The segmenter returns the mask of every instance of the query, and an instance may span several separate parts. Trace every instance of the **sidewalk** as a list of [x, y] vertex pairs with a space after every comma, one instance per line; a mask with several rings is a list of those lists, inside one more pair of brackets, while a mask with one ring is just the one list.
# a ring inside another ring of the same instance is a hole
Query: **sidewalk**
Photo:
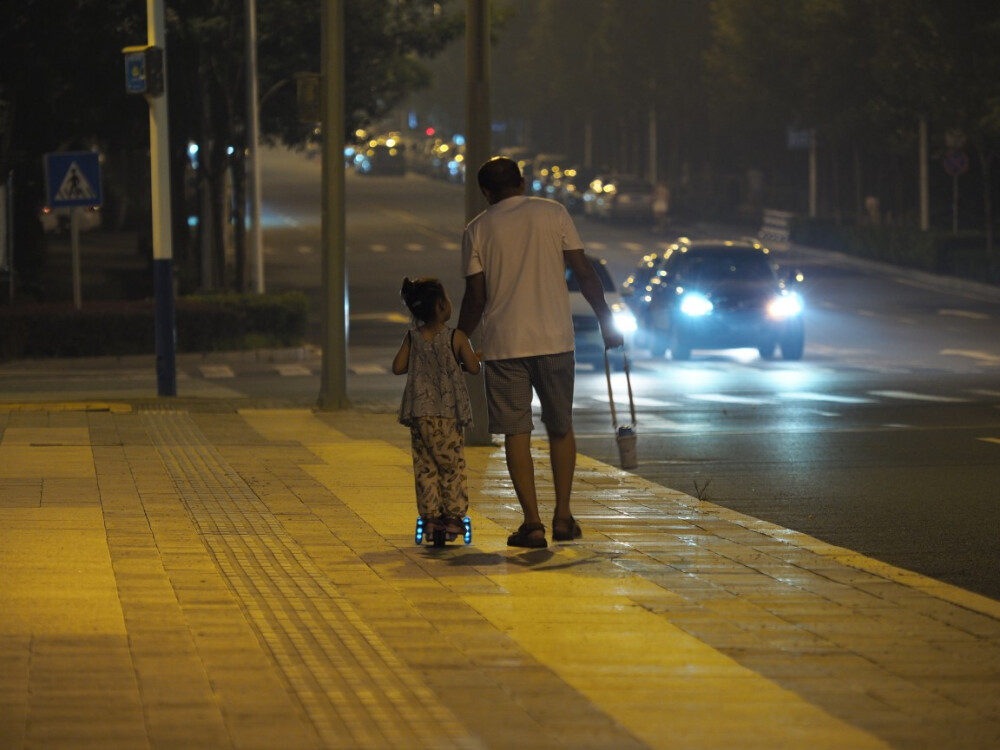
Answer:
[[[520, 517], [499, 448], [468, 449], [474, 542], [435, 550], [413, 544], [415, 510], [407, 432], [389, 414], [244, 408], [222, 399], [143, 400], [135, 402], [0, 404], [0, 748], [90, 749], [509, 748], [513, 747], [750, 749], [993, 748], [1000, 744], [1000, 604], [698, 500], [580, 456], [574, 504], [585, 538], [528, 552], [504, 546]], [[536, 453], [544, 511], [552, 513], [547, 458], [541, 442]]]

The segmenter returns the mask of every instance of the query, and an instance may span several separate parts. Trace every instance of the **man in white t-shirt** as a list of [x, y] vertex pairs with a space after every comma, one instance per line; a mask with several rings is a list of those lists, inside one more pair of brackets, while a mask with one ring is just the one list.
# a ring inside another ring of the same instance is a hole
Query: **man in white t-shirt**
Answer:
[[486, 376], [486, 389], [491, 433], [504, 434], [507, 465], [524, 517], [523, 525], [507, 539], [510, 546], [535, 548], [548, 546], [538, 508], [530, 443], [533, 427], [531, 411], [532, 389], [538, 394], [549, 441], [556, 504], [551, 528], [554, 542], [579, 538], [583, 533], [570, 511], [570, 497], [575, 468], [576, 446], [572, 423], [572, 407], [575, 370], [573, 326], [565, 272], [571, 269], [599, 321], [606, 348], [623, 346], [623, 337], [615, 327], [600, 280], [584, 253], [583, 244], [569, 215], [562, 205], [547, 199], [524, 196], [525, 184], [517, 163], [505, 157], [494, 157], [480, 167], [477, 181], [490, 206], [467, 225], [463, 238], [462, 254], [466, 285], [458, 327], [469, 335], [482, 323], [481, 347]]

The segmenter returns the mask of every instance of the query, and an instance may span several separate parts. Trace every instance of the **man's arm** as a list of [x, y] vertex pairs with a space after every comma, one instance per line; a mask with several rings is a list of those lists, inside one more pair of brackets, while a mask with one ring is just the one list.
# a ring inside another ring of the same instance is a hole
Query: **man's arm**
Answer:
[[480, 324], [487, 300], [485, 279], [484, 274], [480, 272], [466, 277], [466, 285], [459, 316], [458, 328], [470, 337]]
[[616, 348], [624, 345], [624, 338], [614, 325], [612, 313], [606, 301], [603, 288], [599, 277], [591, 264], [587, 259], [583, 249], [563, 251], [566, 263], [573, 273], [582, 294], [592, 308], [598, 319], [606, 348]]

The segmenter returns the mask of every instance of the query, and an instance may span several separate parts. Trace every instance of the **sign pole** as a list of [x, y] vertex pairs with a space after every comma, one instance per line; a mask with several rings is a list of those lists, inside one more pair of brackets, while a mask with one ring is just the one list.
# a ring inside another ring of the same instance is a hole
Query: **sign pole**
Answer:
[[[164, 84], [162, 96], [147, 96], [149, 107], [152, 209], [152, 232], [155, 308], [156, 367], [158, 396], [176, 396], [176, 349], [169, 161], [168, 111], [165, 79], [166, 65], [165, 59], [163, 65]], [[164, 0], [147, 0], [147, 32], [149, 46], [166, 48], [164, 8]]]
[[78, 310], [82, 309], [81, 272], [79, 235], [80, 213], [80, 207], [74, 207], [70, 209], [71, 215], [70, 223], [71, 245], [72, 273], [73, 293], [74, 309]]

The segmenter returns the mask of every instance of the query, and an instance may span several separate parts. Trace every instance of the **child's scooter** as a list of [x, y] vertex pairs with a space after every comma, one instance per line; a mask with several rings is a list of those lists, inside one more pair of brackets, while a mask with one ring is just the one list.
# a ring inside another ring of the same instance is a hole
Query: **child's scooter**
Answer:
[[[420, 545], [427, 541], [435, 547], [443, 547], [448, 542], [453, 541], [458, 538], [459, 534], [448, 530], [446, 522], [442, 517], [428, 521], [419, 516], [416, 523], [415, 538], [415, 544]], [[464, 544], [469, 545], [472, 539], [471, 519], [467, 516], [462, 519], [463, 530], [462, 535]]]

